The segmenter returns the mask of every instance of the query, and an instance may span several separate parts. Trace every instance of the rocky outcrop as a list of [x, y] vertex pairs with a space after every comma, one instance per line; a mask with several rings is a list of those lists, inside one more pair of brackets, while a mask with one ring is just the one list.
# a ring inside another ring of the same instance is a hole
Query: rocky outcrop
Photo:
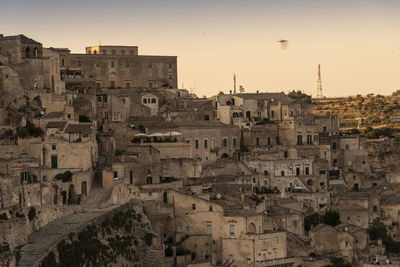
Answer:
[[[117, 208], [111, 209], [95, 216], [89, 212], [86, 216], [81, 214], [78, 218], [71, 218], [66, 221], [53, 224], [49, 224], [49, 228], [42, 232], [43, 236], [40, 238], [36, 238], [36, 247], [40, 250], [47, 252], [43, 255], [39, 255], [33, 250], [25, 249], [26, 257], [22, 257], [19, 266], [40, 266], [44, 267], [51, 266], [162, 266], [164, 252], [159, 240], [154, 233], [147, 218], [143, 213], [141, 202], [130, 202]], [[40, 260], [33, 262], [27, 262], [33, 257]], [[54, 239], [46, 244], [47, 239]], [[46, 249], [39, 249], [47, 246]]]

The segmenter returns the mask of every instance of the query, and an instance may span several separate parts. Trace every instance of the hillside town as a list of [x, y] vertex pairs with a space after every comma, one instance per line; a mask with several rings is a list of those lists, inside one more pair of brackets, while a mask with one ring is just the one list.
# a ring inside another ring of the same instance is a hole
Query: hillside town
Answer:
[[336, 113], [316, 114], [315, 105], [296, 94], [257, 91], [245, 92], [234, 84], [217, 95], [201, 98], [183, 88], [178, 88], [178, 56], [141, 55], [137, 46], [122, 46], [100, 45], [87, 47], [79, 54], [72, 53], [68, 48], [44, 48], [42, 43], [23, 35], [0, 36], [0, 266], [232, 266], [282, 267], [363, 266], [384, 265], [390, 267], [400, 266], [400, 152], [398, 139], [389, 137], [373, 139], [364, 137], [362, 129], [341, 129], [342, 118]]

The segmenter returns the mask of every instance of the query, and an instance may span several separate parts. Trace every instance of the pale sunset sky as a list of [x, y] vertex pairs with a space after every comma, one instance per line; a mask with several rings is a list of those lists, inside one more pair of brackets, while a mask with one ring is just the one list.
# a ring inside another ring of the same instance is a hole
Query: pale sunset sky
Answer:
[[[139, 54], [178, 56], [178, 73], [179, 87], [190, 88], [199, 96], [216, 94], [220, 91], [229, 92], [233, 87], [233, 72], [237, 77], [237, 84], [243, 85], [247, 92], [270, 92], [296, 90], [300, 89], [309, 94], [316, 95], [317, 66], [321, 63], [323, 92], [327, 96], [342, 96], [372, 93], [388, 94], [400, 88], [400, 0], [206, 0], [115, 0], [111, 1], [95, 0], [1, 0], [0, 33], [7, 35], [24, 34], [42, 43], [46, 47], [66, 47], [75, 53], [84, 53], [84, 47], [93, 45], [139, 45]], [[280, 49], [279, 39], [288, 39], [289, 43], [286, 50]]]

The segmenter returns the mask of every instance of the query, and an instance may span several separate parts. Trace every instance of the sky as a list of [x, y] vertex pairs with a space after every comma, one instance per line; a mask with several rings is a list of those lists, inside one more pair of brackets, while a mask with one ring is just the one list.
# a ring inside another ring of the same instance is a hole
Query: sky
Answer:
[[[191, 90], [199, 96], [210, 96], [222, 91], [226, 93], [233, 89], [233, 74], [236, 74], [237, 84], [243, 86], [246, 92], [274, 92], [300, 90], [315, 96], [317, 92], [317, 67], [321, 64], [323, 95], [328, 96], [342, 96], [371, 93], [388, 94], [400, 88], [400, 0], [394, 0], [147, 0], [143, 1], [131, 0], [1, 0], [0, 33], [7, 35], [24, 34], [40, 42], [46, 47], [66, 47], [76, 53], [84, 53], [86, 45], [139, 45], [139, 54], [150, 55], [173, 55], [178, 57], [178, 87]], [[283, 50], [278, 42], [281, 38], [289, 41], [287, 49]]]

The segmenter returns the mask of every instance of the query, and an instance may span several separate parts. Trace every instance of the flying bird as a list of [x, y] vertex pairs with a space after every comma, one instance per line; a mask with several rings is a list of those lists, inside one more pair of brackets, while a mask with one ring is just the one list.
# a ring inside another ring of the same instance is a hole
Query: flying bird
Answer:
[[285, 50], [287, 48], [288, 44], [288, 40], [287, 40], [279, 39], [281, 40], [276, 41], [280, 43], [281, 47], [281, 49]]

